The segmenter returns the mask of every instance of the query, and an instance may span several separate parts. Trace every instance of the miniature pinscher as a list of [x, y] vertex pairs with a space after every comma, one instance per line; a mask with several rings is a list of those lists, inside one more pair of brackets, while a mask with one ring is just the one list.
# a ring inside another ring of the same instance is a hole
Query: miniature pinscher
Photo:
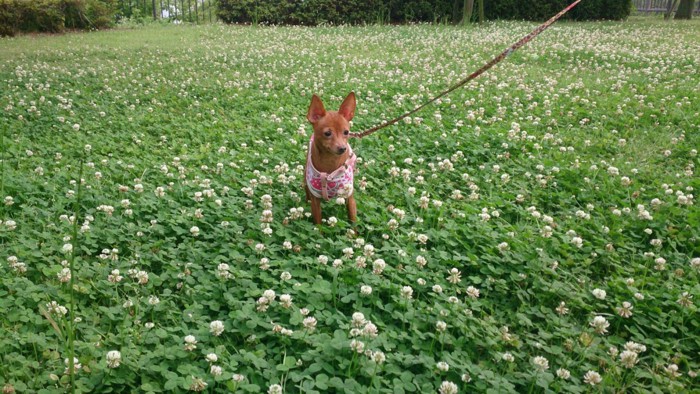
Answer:
[[312, 125], [313, 131], [309, 145], [305, 170], [305, 189], [307, 200], [311, 201], [311, 208], [314, 223], [318, 225], [322, 222], [321, 207], [321, 200], [343, 199], [347, 208], [349, 222], [356, 222], [356, 205], [353, 193], [353, 181], [356, 157], [348, 142], [350, 135], [350, 126], [349, 122], [353, 119], [356, 107], [356, 101], [354, 92], [350, 92], [341, 105], [338, 111], [326, 111], [321, 100], [317, 95], [313, 95], [307, 114], [307, 118]]

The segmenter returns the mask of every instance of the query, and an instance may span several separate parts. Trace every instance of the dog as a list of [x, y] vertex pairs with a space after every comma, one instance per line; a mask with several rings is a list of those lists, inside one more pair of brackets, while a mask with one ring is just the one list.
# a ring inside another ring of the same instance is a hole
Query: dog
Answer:
[[338, 111], [326, 111], [320, 98], [314, 94], [307, 112], [307, 118], [313, 127], [313, 131], [309, 144], [305, 169], [305, 180], [304, 184], [307, 201], [310, 201], [313, 220], [316, 225], [320, 225], [322, 221], [321, 206], [321, 200], [327, 201], [333, 198], [344, 198], [349, 221], [355, 223], [357, 219], [356, 204], [353, 193], [353, 185], [356, 157], [348, 142], [350, 135], [350, 126], [349, 122], [353, 119], [356, 107], [356, 100], [354, 92], [350, 92], [342, 103]]

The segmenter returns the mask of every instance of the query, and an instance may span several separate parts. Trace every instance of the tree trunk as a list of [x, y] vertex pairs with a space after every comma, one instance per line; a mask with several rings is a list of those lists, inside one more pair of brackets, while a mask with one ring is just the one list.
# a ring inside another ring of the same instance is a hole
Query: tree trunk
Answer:
[[156, 0], [152, 0], [152, 7], [153, 19], [155, 20], [157, 19], [156, 4]]
[[484, 0], [478, 0], [479, 14], [479, 23], [481, 24], [483, 23], [485, 18], [484, 5]]
[[473, 13], [474, 0], [464, 0], [463, 5], [463, 13], [461, 23], [463, 25], [471, 22], [471, 20]]
[[694, 0], [681, 0], [675, 15], [674, 19], [691, 19], [693, 11], [694, 4]]
[[677, 4], [679, 0], [668, 0], [667, 4], [667, 8], [665, 13], [664, 15], [664, 19], [666, 20], [670, 19], [671, 15]]

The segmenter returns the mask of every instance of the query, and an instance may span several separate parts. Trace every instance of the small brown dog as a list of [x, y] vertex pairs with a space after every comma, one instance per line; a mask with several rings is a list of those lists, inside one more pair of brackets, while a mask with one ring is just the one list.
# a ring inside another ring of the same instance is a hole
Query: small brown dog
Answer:
[[321, 199], [328, 201], [332, 198], [343, 198], [347, 207], [348, 218], [353, 224], [356, 220], [356, 205], [353, 194], [353, 181], [356, 157], [348, 143], [350, 125], [349, 122], [353, 119], [356, 106], [355, 92], [350, 92], [341, 105], [338, 111], [326, 111], [319, 96], [313, 95], [307, 114], [307, 118], [313, 127], [313, 133], [309, 144], [305, 172], [305, 188], [307, 200], [311, 202], [312, 215], [315, 224], [321, 224]]

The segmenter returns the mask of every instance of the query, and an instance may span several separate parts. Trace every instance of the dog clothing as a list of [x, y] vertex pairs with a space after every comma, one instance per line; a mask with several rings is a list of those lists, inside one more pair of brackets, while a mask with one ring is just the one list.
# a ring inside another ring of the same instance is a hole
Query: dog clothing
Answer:
[[339, 197], [347, 197], [351, 195], [353, 191], [354, 172], [356, 159], [356, 156], [348, 144], [348, 157], [344, 164], [330, 174], [318, 171], [314, 168], [311, 157], [311, 151], [313, 144], [314, 136], [312, 135], [309, 145], [307, 157], [306, 173], [305, 176], [307, 186], [313, 196], [317, 198], [322, 198], [327, 201], [332, 198]]

